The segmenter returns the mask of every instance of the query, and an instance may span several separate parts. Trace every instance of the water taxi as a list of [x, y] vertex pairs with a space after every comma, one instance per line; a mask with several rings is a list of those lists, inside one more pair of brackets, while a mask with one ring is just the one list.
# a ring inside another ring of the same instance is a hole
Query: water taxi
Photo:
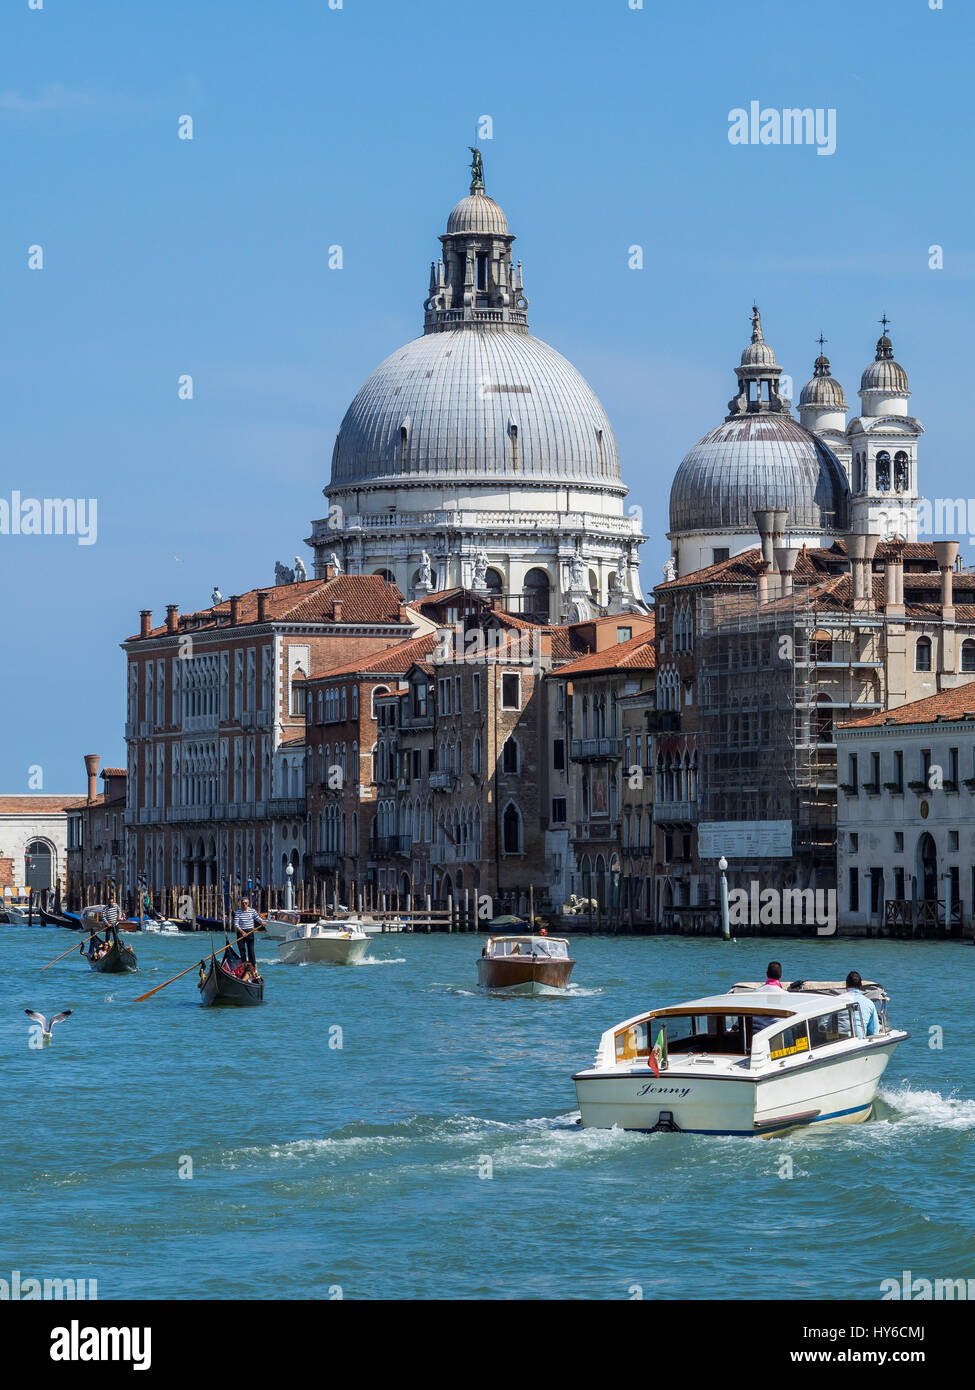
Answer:
[[569, 944], [566, 939], [537, 935], [523, 934], [515, 936], [494, 936], [489, 938], [477, 963], [478, 985], [483, 988], [521, 994], [538, 994], [566, 988], [575, 962], [569, 955]]
[[278, 945], [279, 959], [286, 963], [298, 963], [321, 962], [348, 965], [353, 965], [361, 961], [369, 945], [369, 938], [358, 922], [351, 920], [338, 924], [326, 919], [315, 923], [297, 924]]
[[887, 1014], [888, 996], [877, 983], [864, 983], [862, 992], [874, 1003], [879, 1021], [876, 1033], [866, 1036], [856, 993], [839, 982], [796, 982], [780, 989], [742, 982], [726, 993], [641, 1013], [603, 1032], [593, 1067], [574, 1075], [583, 1126], [653, 1132], [663, 1130], [716, 1135], [768, 1136], [814, 1123], [864, 1121], [871, 1115], [878, 1084], [896, 1047], [910, 1035], [891, 1026]]

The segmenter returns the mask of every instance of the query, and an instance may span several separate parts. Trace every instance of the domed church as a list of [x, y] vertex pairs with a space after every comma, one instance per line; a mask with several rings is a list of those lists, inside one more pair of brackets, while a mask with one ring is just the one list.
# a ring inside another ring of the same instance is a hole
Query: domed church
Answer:
[[501, 597], [507, 609], [552, 622], [587, 619], [601, 612], [646, 611], [639, 580], [640, 525], [624, 508], [626, 493], [611, 423], [591, 387], [567, 360], [529, 331], [522, 265], [511, 258], [514, 238], [503, 210], [485, 191], [480, 151], [473, 150], [470, 191], [450, 212], [439, 258], [431, 267], [423, 334], [391, 354], [368, 378], [345, 413], [335, 442], [328, 487], [329, 516], [312, 524], [316, 576], [337, 563], [347, 572], [385, 575], [411, 599], [458, 585]]
[[673, 480], [670, 499], [671, 558], [664, 570], [667, 577], [681, 576], [729, 558], [758, 544], [754, 510], [787, 510], [784, 544], [822, 546], [851, 531], [917, 540], [917, 442], [923, 426], [907, 413], [908, 381], [906, 372], [894, 360], [885, 317], [874, 360], [861, 375], [862, 414], [847, 422], [847, 399], [822, 350], [814, 365], [814, 376], [800, 391], [798, 423], [792, 415], [789, 401], [779, 390], [782, 370], [764, 336], [759, 309], [753, 305], [751, 338], [736, 369], [737, 389], [724, 422], [704, 436], [684, 457]]

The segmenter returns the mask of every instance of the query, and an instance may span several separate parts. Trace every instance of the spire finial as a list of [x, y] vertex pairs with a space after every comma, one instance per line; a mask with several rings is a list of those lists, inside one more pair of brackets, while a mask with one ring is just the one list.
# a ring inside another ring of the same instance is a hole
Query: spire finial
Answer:
[[892, 345], [889, 337], [887, 331], [890, 322], [885, 313], [879, 321], [883, 328], [883, 336], [878, 340], [876, 356], [877, 361], [893, 359], [893, 354]]
[[890, 322], [885, 313], [879, 322], [882, 324], [884, 336], [888, 335], [887, 334], [887, 327]]
[[817, 340], [820, 346], [820, 350], [821, 356], [824, 344], [828, 341], [821, 332], [821, 334]]
[[764, 342], [760, 313], [757, 305], [753, 303], [752, 314], [752, 342]]

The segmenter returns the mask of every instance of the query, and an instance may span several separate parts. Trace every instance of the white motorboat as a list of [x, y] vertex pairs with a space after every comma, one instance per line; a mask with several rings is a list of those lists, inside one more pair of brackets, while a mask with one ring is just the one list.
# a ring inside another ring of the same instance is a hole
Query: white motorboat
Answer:
[[272, 913], [268, 912], [263, 921], [268, 938], [283, 939], [300, 923], [301, 915], [297, 910], [280, 909]]
[[322, 962], [347, 965], [353, 965], [361, 961], [369, 945], [369, 938], [358, 923], [350, 920], [339, 924], [323, 920], [316, 923], [304, 923], [294, 927], [278, 945], [279, 959], [286, 963]]
[[603, 1032], [593, 1067], [574, 1075], [583, 1126], [651, 1132], [665, 1130], [717, 1135], [770, 1135], [815, 1123], [864, 1121], [870, 1117], [878, 1084], [895, 1049], [909, 1034], [891, 1027], [887, 1015], [888, 997], [879, 985], [867, 983], [862, 988], [878, 1010], [879, 1029], [865, 1037], [856, 995], [839, 982], [797, 982], [779, 990], [741, 982], [727, 993], [646, 1011]]

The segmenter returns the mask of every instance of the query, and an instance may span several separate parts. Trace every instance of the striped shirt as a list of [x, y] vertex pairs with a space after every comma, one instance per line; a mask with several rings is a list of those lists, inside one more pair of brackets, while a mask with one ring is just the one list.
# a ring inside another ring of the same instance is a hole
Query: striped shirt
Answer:
[[116, 925], [121, 919], [122, 915], [121, 910], [116, 903], [105, 907], [102, 913], [102, 917], [104, 925]]
[[259, 915], [254, 908], [242, 909], [236, 911], [233, 921], [234, 928], [239, 933], [255, 930], [261, 922]]

